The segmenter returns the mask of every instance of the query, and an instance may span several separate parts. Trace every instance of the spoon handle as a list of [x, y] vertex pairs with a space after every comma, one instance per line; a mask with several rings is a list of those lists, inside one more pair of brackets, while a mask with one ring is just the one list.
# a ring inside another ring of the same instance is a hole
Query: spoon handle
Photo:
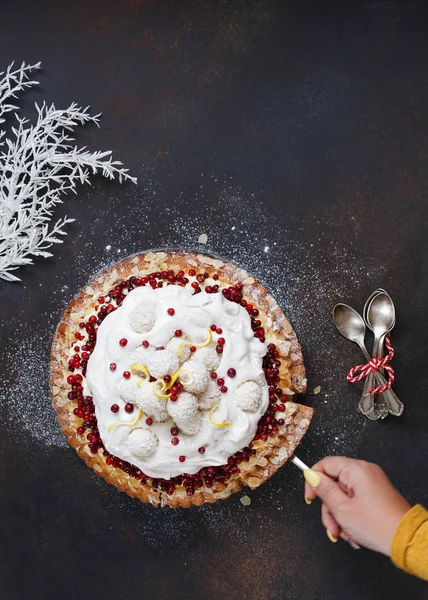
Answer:
[[[404, 410], [404, 406], [402, 402], [398, 398], [393, 390], [390, 387], [383, 395], [388, 407], [389, 413], [395, 416], [400, 416]], [[377, 357], [382, 360], [383, 354], [383, 347], [385, 338], [387, 334], [385, 334], [381, 339], [378, 350]], [[383, 376], [385, 371], [382, 369], [378, 372]]]
[[[390, 388], [383, 392], [383, 397], [386, 402], [388, 407], [389, 413], [395, 416], [399, 416], [403, 413], [404, 407], [403, 403], [399, 400], [392, 388]], [[383, 385], [383, 381], [385, 381], [384, 377], [379, 373], [377, 373], [376, 376], [381, 385]]]
[[[383, 397], [386, 402], [388, 407], [389, 413], [395, 416], [400, 416], [404, 409], [404, 405], [398, 398], [394, 391], [390, 388], [383, 393]], [[386, 333], [380, 338], [380, 342], [378, 348], [377, 356], [380, 360], [383, 355], [383, 346], [385, 338], [387, 334]], [[380, 369], [379, 373], [382, 377], [384, 374], [384, 369]]]
[[[377, 357], [380, 361], [383, 357], [384, 341], [387, 334], [386, 333], [382, 336], [381, 336], [378, 348], [377, 355]], [[384, 375], [384, 370], [383, 368], [379, 370], [381, 374]]]
[[375, 399], [373, 394], [369, 394], [369, 390], [372, 389], [369, 385], [369, 375], [365, 380], [362, 395], [358, 404], [358, 408], [365, 416], [369, 416], [372, 412], [374, 407], [374, 403]]
[[[390, 388], [383, 392], [383, 396], [387, 402], [388, 406], [389, 412], [395, 416], [399, 416], [402, 414], [404, 407], [403, 403], [399, 400], [392, 388]], [[376, 372], [375, 377], [380, 386], [386, 384], [386, 379], [378, 372]], [[367, 394], [368, 398], [372, 395]]]
[[[366, 416], [373, 420], [377, 419], [374, 412], [375, 400], [374, 394], [369, 394], [369, 391], [374, 388], [374, 373], [369, 373], [365, 380], [362, 395], [358, 407], [361, 412]], [[372, 356], [376, 357], [378, 353], [379, 347], [380, 338], [375, 335], [373, 347], [373, 351]]]
[[[359, 408], [363, 414], [372, 420], [377, 420], [379, 417], [375, 414], [373, 401], [375, 397], [367, 392], [375, 386], [373, 384], [372, 387], [368, 388], [365, 395], [363, 390], [363, 395], [360, 401]], [[382, 394], [384, 394], [385, 399], [388, 403], [389, 412], [395, 416], [399, 416], [402, 414], [404, 407], [403, 405], [391, 388]], [[378, 372], [374, 374], [370, 373], [366, 379], [366, 383], [370, 375], [374, 375], [379, 385], [383, 385], [386, 383], [386, 379]], [[371, 358], [363, 343], [357, 340], [353, 340], [358, 344], [368, 362]], [[364, 408], [364, 413], [362, 409], [362, 408]], [[376, 345], [376, 338], [375, 343]]]

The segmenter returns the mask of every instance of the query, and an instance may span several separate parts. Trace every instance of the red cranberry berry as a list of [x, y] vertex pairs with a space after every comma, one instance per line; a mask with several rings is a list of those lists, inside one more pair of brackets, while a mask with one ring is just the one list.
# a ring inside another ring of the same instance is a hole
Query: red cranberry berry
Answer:
[[204, 447], [200, 447], [199, 449], [198, 447], [198, 451], [200, 454], [204, 454], [205, 453], [205, 449]]
[[112, 404], [111, 407], [111, 412], [116, 413], [119, 411], [119, 406], [116, 404]]
[[217, 384], [220, 386], [224, 385], [224, 383], [225, 383], [223, 378], [219, 378], [217, 381]]
[[211, 379], [215, 380], [217, 378], [217, 374], [216, 372], [212, 372], [211, 375]]
[[128, 341], [126, 338], [122, 338], [121, 340], [120, 338], [119, 344], [121, 347], [125, 347], [127, 345]]
[[220, 389], [221, 393], [226, 393], [228, 390], [227, 386], [222, 385]]
[[75, 382], [75, 379], [73, 375], [71, 375], [67, 377], [67, 383], [72, 384]]
[[131, 375], [132, 374], [128, 371], [124, 371], [123, 373], [123, 377], [126, 379], [129, 379]]
[[175, 314], [175, 310], [173, 308], [169, 308], [168, 307], [167, 312], [170, 316], [173, 316]]
[[172, 427], [170, 431], [172, 436], [177, 436], [179, 432], [178, 428], [176, 427]]
[[134, 405], [130, 403], [126, 403], [125, 407], [125, 411], [128, 413], [132, 413], [134, 410]]
[[181, 337], [182, 335], [182, 330], [178, 329], [175, 332], [175, 336], [177, 337]]
[[179, 438], [175, 437], [174, 436], [171, 440], [171, 443], [174, 445], [178, 445], [179, 443]]
[[81, 426], [77, 428], [77, 432], [79, 435], [83, 435], [84, 431], [84, 427]]
[[217, 328], [215, 324], [212, 324], [210, 327], [210, 328], [212, 331], [216, 331]]
[[149, 346], [149, 342], [146, 340], [145, 339], [142, 343], [142, 345], [143, 347], [148, 348]]
[[189, 350], [193, 353], [196, 352], [197, 348], [194, 346], [190, 346]]
[[185, 456], [181, 455], [180, 457], [179, 455], [179, 460], [180, 462], [184, 462], [185, 460]]
[[213, 274], [212, 278], [217, 281], [219, 279], [219, 275], [217, 274]]
[[165, 375], [163, 379], [164, 379], [165, 383], [170, 383], [171, 381], [171, 376], [167, 374], [168, 375]]
[[219, 344], [216, 347], [216, 351], [218, 354], [222, 354], [223, 352], [223, 346]]
[[151, 418], [147, 418], [146, 420], [146, 424], [149, 426], [153, 424], [153, 419]]
[[169, 398], [172, 402], [176, 402], [178, 398], [179, 397], [175, 394], [171, 394], [170, 398]]
[[190, 269], [188, 273], [190, 277], [191, 276], [195, 276], [196, 272], [194, 269]]
[[219, 337], [221, 338], [218, 338], [218, 344], [222, 346], [225, 344], [225, 339], [223, 337]]
[[227, 375], [231, 378], [232, 378], [236, 376], [236, 370], [234, 368], [230, 368], [229, 370], [228, 368]]
[[116, 363], [111, 363], [110, 365], [110, 369], [111, 371], [115, 371], [117, 367]]

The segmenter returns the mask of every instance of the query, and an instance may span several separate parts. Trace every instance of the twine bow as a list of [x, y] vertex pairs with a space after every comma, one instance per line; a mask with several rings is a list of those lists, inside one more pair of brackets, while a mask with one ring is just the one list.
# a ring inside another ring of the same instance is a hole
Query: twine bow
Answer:
[[388, 379], [386, 383], [369, 391], [368, 394], [378, 394], [384, 392], [390, 388], [394, 382], [395, 377], [393, 368], [389, 364], [394, 355], [394, 350], [390, 342], [390, 335], [388, 334], [385, 338], [385, 343], [388, 353], [383, 359], [375, 358], [371, 359], [368, 363], [361, 365], [357, 365], [350, 370], [347, 376], [348, 382], [355, 383], [360, 381], [369, 375], [369, 373], [375, 373], [383, 368], [388, 374]]

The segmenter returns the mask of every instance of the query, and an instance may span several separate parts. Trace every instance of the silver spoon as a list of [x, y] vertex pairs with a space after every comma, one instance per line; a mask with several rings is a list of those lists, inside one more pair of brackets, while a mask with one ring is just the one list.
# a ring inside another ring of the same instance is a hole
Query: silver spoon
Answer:
[[[388, 403], [383, 394], [379, 394], [377, 398], [368, 398], [370, 389], [369, 384], [369, 376], [365, 380], [363, 391], [359, 407], [362, 412], [364, 412], [364, 408], [369, 405], [374, 406], [374, 409], [379, 418], [384, 418], [388, 415], [389, 411]], [[367, 319], [368, 308], [372, 300], [380, 294], [382, 293], [387, 294], [385, 290], [381, 288], [377, 288], [369, 297], [366, 302], [363, 309], [363, 318], [366, 325], [371, 331], [372, 329]], [[373, 347], [372, 358], [382, 359], [383, 355], [383, 345], [385, 336], [383, 336], [380, 341], [376, 355]], [[394, 318], [391, 330], [395, 325], [395, 309], [394, 312]], [[380, 368], [380, 373], [384, 375], [384, 370]]]
[[[378, 356], [379, 344], [383, 339], [395, 325], [395, 308], [391, 298], [386, 292], [382, 292], [373, 298], [368, 307], [367, 312], [367, 321], [375, 336], [373, 351], [374, 356]], [[401, 402], [391, 388], [382, 393], [388, 405], [388, 409], [391, 414], [398, 416], [402, 414], [404, 407]], [[368, 377], [370, 381], [368, 385], [370, 385], [369, 389], [373, 389], [374, 375], [381, 375], [378, 373], [374, 374], [370, 373]]]
[[[347, 339], [354, 342], [359, 346], [368, 362], [372, 359], [371, 358], [365, 346], [364, 340], [365, 336], [366, 328], [365, 324], [362, 318], [354, 309], [347, 305], [339, 302], [333, 309], [333, 320], [338, 331]], [[378, 418], [373, 408], [364, 413], [370, 420], [377, 420]], [[383, 386], [386, 382], [385, 378], [377, 371], [376, 378]]]
[[369, 297], [366, 302], [363, 309], [363, 318], [366, 325], [366, 326], [370, 328], [370, 326], [367, 320], [367, 315], [368, 307], [370, 304], [373, 298], [381, 293], [388, 293], [383, 289], [381, 288], [377, 288]]

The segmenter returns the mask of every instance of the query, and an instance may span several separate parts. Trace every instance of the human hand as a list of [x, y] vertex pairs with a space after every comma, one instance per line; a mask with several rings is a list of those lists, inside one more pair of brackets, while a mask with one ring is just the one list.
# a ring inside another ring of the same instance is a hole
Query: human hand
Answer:
[[410, 508], [409, 504], [394, 487], [382, 469], [376, 464], [344, 457], [326, 457], [304, 472], [306, 481], [305, 488], [305, 497], [309, 503], [318, 496], [322, 500], [321, 515], [322, 523], [333, 538], [341, 537], [346, 540], [350, 539], [361, 545], [389, 556], [393, 536], [400, 521]]

